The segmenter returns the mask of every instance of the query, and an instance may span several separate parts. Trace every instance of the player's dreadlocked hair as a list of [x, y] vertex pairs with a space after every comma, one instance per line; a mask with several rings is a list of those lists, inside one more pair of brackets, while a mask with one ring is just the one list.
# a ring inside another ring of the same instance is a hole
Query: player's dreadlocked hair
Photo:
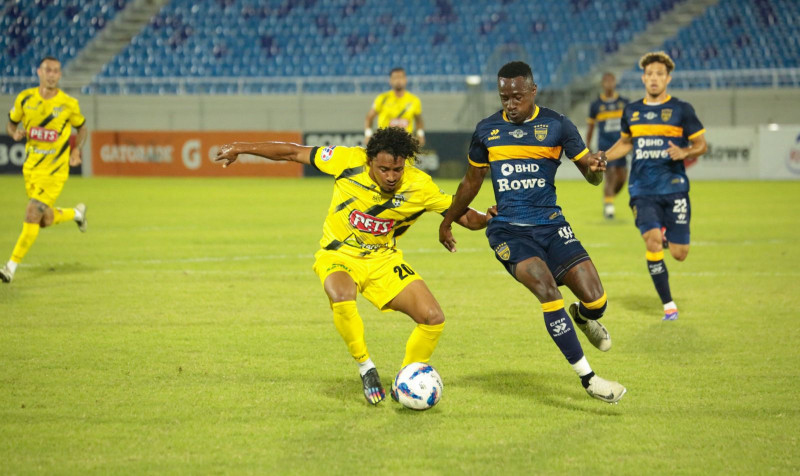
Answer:
[[641, 57], [639, 62], [639, 66], [643, 71], [649, 64], [656, 63], [661, 63], [665, 65], [668, 73], [669, 74], [674, 70], [675, 66], [674, 62], [671, 58], [666, 52], [662, 51], [652, 52], [648, 53]]
[[381, 152], [385, 152], [397, 158], [401, 157], [413, 163], [415, 157], [420, 151], [419, 142], [404, 129], [396, 127], [379, 128], [369, 140], [367, 147], [367, 155], [370, 160], [375, 158]]
[[534, 84], [534, 79], [533, 74], [530, 66], [524, 62], [518, 61], [514, 61], [508, 63], [501, 67], [498, 73], [498, 78], [506, 78], [508, 79], [518, 77], [520, 76]]

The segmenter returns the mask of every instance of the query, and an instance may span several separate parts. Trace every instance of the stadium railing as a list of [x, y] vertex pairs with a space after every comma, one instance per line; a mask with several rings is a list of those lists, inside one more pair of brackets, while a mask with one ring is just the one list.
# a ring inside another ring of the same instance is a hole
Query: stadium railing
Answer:
[[[192, 94], [290, 94], [377, 93], [388, 89], [387, 78], [380, 76], [283, 77], [144, 77], [96, 78], [88, 85], [70, 83], [66, 77], [61, 84], [64, 89], [80, 90], [82, 94], [160, 94], [169, 95]], [[758, 69], [673, 72], [670, 88], [678, 89], [780, 88], [787, 87], [800, 87], [800, 68]], [[430, 75], [428, 76], [409, 76], [409, 90], [419, 93], [449, 92], [454, 93], [464, 93], [477, 86], [491, 92], [495, 87], [495, 78], [490, 76]], [[14, 94], [25, 88], [36, 86], [39, 81], [34, 77], [0, 77], [0, 94]], [[623, 89], [635, 89], [641, 86], [641, 73], [637, 71], [627, 71], [619, 77], [618, 88]], [[559, 88], [550, 88], [553, 92]]]

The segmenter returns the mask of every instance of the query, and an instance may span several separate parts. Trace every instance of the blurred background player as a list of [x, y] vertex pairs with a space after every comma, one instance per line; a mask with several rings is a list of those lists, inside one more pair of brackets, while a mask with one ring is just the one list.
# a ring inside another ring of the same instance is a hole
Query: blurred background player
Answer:
[[[489, 222], [486, 234], [497, 259], [513, 277], [533, 293], [540, 302], [548, 333], [581, 379], [582, 386], [591, 396], [609, 403], [617, 403], [627, 391], [623, 385], [596, 376], [585, 356], [573, 326], [573, 320], [595, 347], [602, 351], [610, 350], [611, 340], [606, 328], [599, 321], [607, 307], [607, 297], [595, 267], [557, 204], [554, 181], [562, 152], [573, 161], [589, 183], [596, 185], [602, 182], [606, 159], [601, 155], [589, 152], [573, 123], [561, 113], [534, 105], [537, 89], [530, 66], [522, 62], [510, 62], [498, 71], [498, 89], [503, 109], [479, 122], [474, 132], [468, 155], [468, 170], [453, 199], [453, 204], [440, 225], [439, 240], [450, 251], [456, 251], [450, 224], [465, 211], [480, 189], [487, 171], [491, 171], [498, 214]], [[567, 312], [558, 286], [565, 284], [581, 301], [572, 304]]]
[[678, 309], [672, 298], [663, 252], [662, 227], [666, 228], [664, 236], [669, 243], [670, 254], [678, 261], [684, 261], [689, 253], [691, 208], [689, 197], [689, 182], [683, 160], [690, 158], [696, 158], [706, 152], [705, 130], [690, 104], [670, 96], [667, 91], [674, 65], [673, 61], [664, 51], [645, 54], [638, 63], [643, 72], [642, 79], [646, 92], [645, 98], [628, 104], [625, 108], [621, 122], [621, 137], [606, 154], [609, 161], [619, 160], [632, 150], [634, 151], [629, 182], [630, 203], [636, 224], [646, 244], [646, 258], [649, 271], [664, 308], [664, 320], [670, 321], [678, 319]]
[[[590, 105], [589, 111], [586, 144], [591, 144], [596, 124], [598, 128], [598, 150], [606, 151], [620, 138], [620, 122], [624, 106], [629, 102], [627, 98], [621, 97], [616, 90], [616, 78], [611, 72], [603, 73], [601, 84], [603, 91]], [[627, 163], [624, 157], [618, 160], [609, 162], [605, 174], [605, 183], [603, 188], [604, 200], [604, 216], [608, 219], [613, 219], [615, 213], [614, 200], [624, 186], [627, 176]]]
[[[37, 70], [40, 86], [22, 91], [16, 98], [13, 106], [9, 113], [8, 133], [14, 140], [19, 141], [27, 137], [26, 158], [23, 169], [26, 190], [29, 198], [22, 230], [8, 262], [0, 271], [0, 279], [7, 283], [11, 282], [18, 266], [35, 241], [41, 228], [71, 220], [76, 222], [81, 232], [86, 232], [86, 206], [80, 203], [73, 208], [53, 208], [69, 175], [69, 167], [79, 165], [81, 161], [81, 150], [87, 135], [84, 116], [80, 112], [78, 101], [59, 89], [58, 84], [61, 78], [61, 63], [54, 57], [44, 57]], [[72, 127], [78, 130], [74, 149], [69, 144]]]
[[[413, 362], [428, 362], [443, 330], [445, 317], [439, 304], [423, 280], [404, 259], [402, 251], [396, 248], [396, 241], [425, 212], [444, 213], [452, 204], [452, 196], [441, 191], [429, 175], [410, 164], [419, 151], [418, 142], [403, 129], [393, 127], [378, 130], [365, 148], [334, 146], [319, 148], [279, 142], [235, 143], [222, 146], [216, 160], [231, 164], [239, 154], [248, 153], [275, 160], [285, 160], [308, 164], [335, 178], [333, 196], [323, 228], [323, 235], [313, 268], [320, 279], [331, 306], [335, 325], [359, 367], [365, 398], [374, 406], [386, 397], [376, 368], [369, 355], [365, 341], [363, 322], [355, 305], [358, 291], [381, 311], [400, 311], [411, 317], [418, 324], [407, 341], [405, 356], [401, 368]], [[459, 224], [473, 230], [485, 228], [488, 216], [470, 209], [456, 218]]]
[[407, 78], [404, 68], [393, 68], [390, 73], [390, 85], [391, 89], [377, 96], [365, 119], [365, 145], [373, 134], [372, 126], [374, 118], [378, 116], [378, 128], [397, 127], [404, 129], [412, 135], [416, 129], [416, 136], [421, 147], [425, 145], [425, 137], [421, 103], [417, 96], [407, 91]]

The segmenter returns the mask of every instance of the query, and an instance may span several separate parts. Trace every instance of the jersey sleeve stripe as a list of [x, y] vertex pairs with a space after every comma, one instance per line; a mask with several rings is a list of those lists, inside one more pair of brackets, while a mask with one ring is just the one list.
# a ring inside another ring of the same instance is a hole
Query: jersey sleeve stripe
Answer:
[[631, 137], [631, 134], [629, 133], [624, 132], [620, 132], [621, 137]]
[[698, 137], [706, 132], [706, 129], [704, 128], [692, 134], [688, 137], [689, 140], [696, 139], [694, 138]]
[[536, 159], [559, 159], [562, 149], [560, 146], [554, 147], [519, 145], [511, 145], [509, 146], [497, 146], [489, 147], [489, 162], [494, 161], [512, 159], [525, 159], [529, 158]]
[[311, 149], [310, 154], [310, 165], [312, 166], [318, 171], [322, 172], [316, 163], [316, 154], [319, 148], [318, 146], [315, 146]]
[[72, 126], [75, 127], [77, 129], [78, 129], [84, 126], [86, 122], [86, 120], [84, 117], [83, 123], [82, 121], [80, 125]]
[[577, 161], [581, 159], [583, 157], [589, 152], [588, 148], [585, 148], [585, 149], [575, 156], [576, 157], [571, 158], [572, 161]]
[[648, 136], [679, 137], [683, 137], [683, 129], [682, 127], [666, 125], [651, 125], [643, 124], [641, 125], [631, 125], [630, 129], [633, 137]]
[[11, 113], [10, 111], [8, 115], [9, 117], [9, 121], [14, 124], [17, 125], [21, 120], [21, 119], [17, 121], [14, 120], [11, 115]]
[[586, 121], [588, 125], [589, 124], [593, 124], [595, 123], [595, 119], [590, 117], [588, 117]]
[[475, 162], [470, 158], [468, 156], [468, 161], [472, 166], [481, 168], [490, 166], [486, 163], [479, 163]]

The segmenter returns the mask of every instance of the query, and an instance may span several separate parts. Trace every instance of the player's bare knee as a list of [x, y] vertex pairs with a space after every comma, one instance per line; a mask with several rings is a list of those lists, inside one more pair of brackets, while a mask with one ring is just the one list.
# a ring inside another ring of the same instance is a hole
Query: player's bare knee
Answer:
[[424, 324], [429, 325], [438, 325], [444, 323], [445, 319], [444, 313], [440, 308], [436, 307], [431, 307], [426, 310], [425, 314], [425, 320]]
[[674, 246], [670, 248], [671, 256], [676, 260], [680, 262], [684, 261], [687, 257], [689, 252], [688, 248], [679, 248]]

